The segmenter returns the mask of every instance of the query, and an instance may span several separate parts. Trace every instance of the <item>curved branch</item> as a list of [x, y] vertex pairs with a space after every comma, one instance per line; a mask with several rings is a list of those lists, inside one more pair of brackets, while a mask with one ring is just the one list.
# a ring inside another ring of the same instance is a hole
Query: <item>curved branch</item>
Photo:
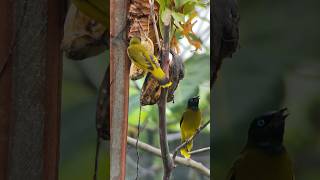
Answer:
[[189, 154], [193, 155], [194, 154], [202, 153], [208, 151], [210, 151], [210, 147], [205, 147], [207, 148], [203, 148], [195, 150], [190, 152]]
[[[193, 160], [180, 157], [176, 157], [175, 160], [176, 163], [182, 165], [193, 168], [202, 174], [208, 177], [210, 177], [210, 170], [201, 163]], [[138, 143], [138, 147], [155, 155], [161, 158], [161, 150], [143, 142], [139, 141]], [[135, 146], [136, 144], [136, 139], [129, 137], [127, 137], [127, 141], [129, 145]], [[172, 156], [172, 154], [169, 155]]]

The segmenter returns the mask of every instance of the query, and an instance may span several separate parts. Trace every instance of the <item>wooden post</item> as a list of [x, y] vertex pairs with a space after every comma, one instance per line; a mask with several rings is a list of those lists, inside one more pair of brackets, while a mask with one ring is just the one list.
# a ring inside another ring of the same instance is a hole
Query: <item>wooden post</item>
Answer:
[[125, 0], [111, 0], [110, 3], [110, 69], [110, 109], [111, 143], [111, 151], [110, 155], [111, 157], [110, 161], [111, 167], [110, 172], [111, 180], [125, 180], [126, 152], [127, 136], [128, 116], [128, 104], [129, 82], [129, 62], [127, 56], [126, 50], [127, 46], [126, 33], [127, 29], [126, 29], [128, 5], [127, 5], [129, 1]]
[[18, 180], [22, 179], [45, 180], [57, 180], [58, 176], [60, 109], [62, 62], [62, 54], [60, 50], [60, 42], [62, 38], [63, 27], [64, 7], [65, 3], [61, 0], [52, 0], [44, 1], [38, 0], [30, 1], [18, 0], [14, 1], [8, 0], [4, 0], [0, 2], [1, 22], [6, 24], [0, 27], [0, 121], [1, 125], [0, 136], [0, 179]]
[[9, 134], [9, 125], [11, 113], [10, 114], [11, 108], [9, 105], [11, 101], [11, 85], [12, 63], [9, 51], [12, 37], [12, 21], [11, 17], [12, 17], [11, 5], [9, 0], [2, 0], [0, 3], [0, 22], [4, 24], [0, 26], [0, 179], [6, 180], [8, 168], [7, 166], [8, 162], [8, 157], [7, 159], [8, 154]]

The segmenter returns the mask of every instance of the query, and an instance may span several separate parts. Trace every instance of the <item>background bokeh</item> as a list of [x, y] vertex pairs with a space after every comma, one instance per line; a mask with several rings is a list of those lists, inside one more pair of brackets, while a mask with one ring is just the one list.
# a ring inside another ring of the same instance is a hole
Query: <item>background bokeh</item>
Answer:
[[[97, 97], [98, 89], [101, 82], [108, 63], [108, 50], [98, 56], [79, 61], [73, 61], [64, 57], [63, 72], [62, 95], [61, 133], [60, 144], [60, 157], [59, 180], [86, 180], [93, 179], [96, 142], [96, 137], [95, 121]], [[107, 157], [108, 150], [107, 143], [102, 143], [100, 152], [99, 173], [99, 178], [106, 179]]]
[[264, 0], [257, 1], [247, 0], [240, 0], [239, 4], [240, 16], [240, 48], [234, 55], [232, 59], [225, 59], [221, 69], [215, 86], [213, 90], [212, 114], [214, 118], [214, 123], [212, 134], [214, 150], [212, 150], [212, 178], [216, 180], [223, 180], [236, 157], [242, 149], [246, 141], [249, 124], [254, 117], [268, 111], [278, 109], [282, 107], [287, 107], [290, 114], [286, 123], [285, 144], [293, 160], [297, 180], [318, 180], [320, 176], [320, 57], [319, 47], [320, 37], [319, 11], [320, 2], [316, 0], [307, 0], [303, 1], [293, 0], [274, 1]]

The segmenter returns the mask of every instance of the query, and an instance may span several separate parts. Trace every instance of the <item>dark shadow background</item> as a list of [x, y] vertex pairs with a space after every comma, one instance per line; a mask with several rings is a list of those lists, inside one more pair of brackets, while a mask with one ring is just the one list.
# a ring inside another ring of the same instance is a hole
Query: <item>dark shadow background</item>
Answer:
[[318, 180], [320, 176], [320, 73], [320, 53], [319, 49], [320, 35], [319, 10], [320, 2], [316, 0], [308, 0], [304, 1], [292, 0], [273, 1], [265, 0], [256, 1], [252, 0], [240, 0], [239, 4], [240, 16], [240, 47], [231, 59], [225, 59], [221, 69], [213, 92], [214, 100], [212, 105], [213, 109], [214, 123], [212, 133], [214, 141], [211, 157], [213, 158], [212, 171], [212, 178], [216, 180], [223, 180], [236, 157], [242, 149], [246, 141], [248, 126], [254, 117], [268, 111], [287, 106], [290, 114], [286, 123], [285, 144], [294, 162], [297, 180]]
[[[59, 175], [59, 180], [84, 180], [93, 179], [97, 136], [96, 133], [96, 107], [98, 91], [101, 82], [109, 60], [109, 51], [105, 51], [105, 52], [97, 56], [86, 59], [82, 61], [73, 61], [67, 58], [64, 58], [63, 71], [62, 94], [61, 134], [60, 137], [60, 152]], [[107, 173], [105, 169], [108, 168], [106, 163], [108, 159], [107, 155], [108, 151], [107, 145], [104, 141], [101, 145], [98, 177], [102, 179], [107, 179]]]

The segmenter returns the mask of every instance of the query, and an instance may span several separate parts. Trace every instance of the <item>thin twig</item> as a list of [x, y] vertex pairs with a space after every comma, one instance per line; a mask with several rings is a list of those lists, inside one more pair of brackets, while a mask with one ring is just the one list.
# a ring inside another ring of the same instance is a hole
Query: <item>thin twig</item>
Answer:
[[203, 130], [210, 122], [210, 120], [209, 120], [199, 128], [197, 130], [194, 135], [180, 145], [174, 150], [173, 157], [173, 159], [174, 161], [176, 157], [178, 152], [181, 148], [183, 148], [189, 143]]
[[139, 174], [139, 158], [140, 160], [138, 149], [138, 144], [140, 133], [140, 127], [141, 111], [141, 104], [140, 107], [139, 113], [138, 126], [138, 132], [136, 142], [136, 153], [137, 157], [136, 168], [136, 180], [138, 180]]
[[98, 168], [99, 157], [100, 143], [100, 138], [98, 135], [97, 137], [96, 151], [95, 158], [95, 162], [94, 173], [93, 180], [97, 180]]
[[[193, 168], [202, 174], [208, 177], [210, 177], [210, 170], [201, 163], [193, 160], [180, 157], [176, 157], [175, 162], [178, 164]], [[157, 156], [161, 158], [162, 157], [160, 149], [152, 146], [143, 142], [139, 141], [138, 146], [140, 148]], [[128, 136], [127, 139], [128, 144], [135, 146], [136, 141], [137, 140]], [[169, 155], [172, 156], [172, 154]]]
[[158, 31], [157, 26], [156, 19], [155, 21], [154, 6], [154, 0], [149, 0], [150, 8], [150, 14], [152, 18], [153, 24], [154, 29], [157, 42], [158, 48], [160, 51], [161, 49], [160, 40]]
[[210, 147], [207, 147], [199, 149], [189, 152], [191, 153], [188, 154], [192, 155], [205, 152], [210, 151]]

